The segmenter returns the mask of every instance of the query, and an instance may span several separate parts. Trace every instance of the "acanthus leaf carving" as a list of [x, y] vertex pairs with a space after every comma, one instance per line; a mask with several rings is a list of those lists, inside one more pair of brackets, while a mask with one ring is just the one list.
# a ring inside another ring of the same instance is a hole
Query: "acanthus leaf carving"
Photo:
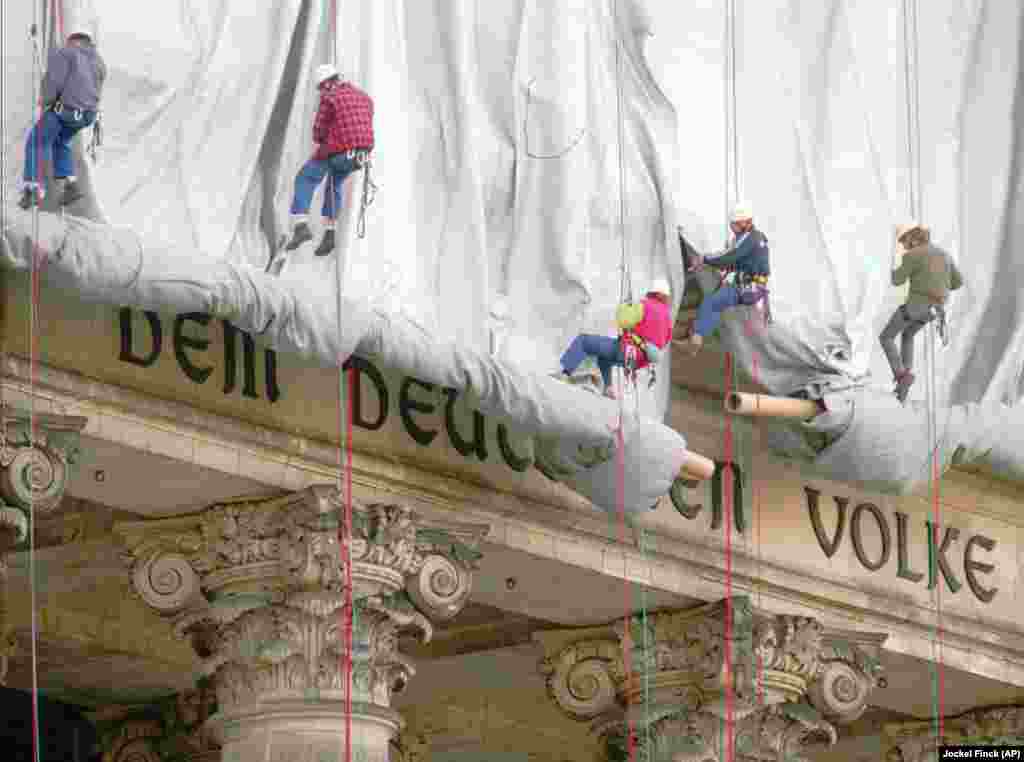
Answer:
[[[593, 720], [593, 732], [606, 738], [611, 756], [627, 741], [626, 726], [634, 727], [634, 744], [643, 744], [655, 762], [725, 759], [712, 741], [729, 711], [736, 722], [734, 739], [739, 759], [799, 758], [809, 748], [836, 743], [835, 722], [848, 722], [860, 715], [881, 670], [876, 658], [826, 632], [820, 623], [808, 617], [762, 614], [755, 611], [746, 597], [685, 610], [658, 611], [617, 621], [568, 643], [559, 633], [550, 633], [543, 639], [554, 644], [541, 665], [551, 697], [566, 714], [579, 720]], [[879, 645], [884, 637], [861, 634], [859, 639]], [[856, 679], [855, 691], [843, 681]]]

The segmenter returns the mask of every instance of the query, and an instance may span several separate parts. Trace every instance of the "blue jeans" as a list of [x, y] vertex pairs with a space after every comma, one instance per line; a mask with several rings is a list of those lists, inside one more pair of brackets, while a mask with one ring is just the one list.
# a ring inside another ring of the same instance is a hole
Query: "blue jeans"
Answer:
[[702, 337], [706, 337], [716, 329], [721, 321], [722, 315], [726, 310], [736, 307], [741, 303], [739, 291], [733, 286], [726, 285], [709, 295], [705, 296], [699, 307], [696, 321], [693, 332]]
[[611, 367], [624, 365], [624, 359], [619, 339], [605, 336], [584, 334], [576, 337], [562, 356], [560, 361], [563, 371], [570, 374], [574, 372], [587, 356], [591, 356], [595, 358], [605, 386], [611, 385]]
[[294, 196], [290, 211], [292, 215], [304, 215], [308, 213], [314, 193], [326, 176], [330, 174], [330, 183], [325, 192], [322, 208], [323, 217], [332, 220], [336, 219], [337, 212], [340, 207], [344, 180], [358, 167], [354, 158], [346, 158], [344, 154], [336, 154], [325, 160], [310, 159], [303, 166], [296, 178]]
[[38, 162], [40, 158], [51, 158], [52, 162], [54, 177], [58, 179], [75, 175], [71, 141], [76, 133], [93, 123], [96, 115], [94, 111], [83, 111], [77, 112], [81, 118], [75, 119], [75, 111], [66, 108], [59, 114], [47, 110], [30, 132], [26, 142], [26, 151], [23, 180], [27, 183], [41, 183]]

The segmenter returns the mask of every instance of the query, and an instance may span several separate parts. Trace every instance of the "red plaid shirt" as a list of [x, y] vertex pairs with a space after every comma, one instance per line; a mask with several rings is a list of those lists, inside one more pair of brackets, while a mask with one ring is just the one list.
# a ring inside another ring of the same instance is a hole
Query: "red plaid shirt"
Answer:
[[356, 149], [371, 150], [374, 146], [373, 121], [374, 102], [367, 94], [348, 82], [328, 83], [322, 93], [313, 129], [313, 139], [318, 145], [314, 158], [323, 160], [334, 154]]

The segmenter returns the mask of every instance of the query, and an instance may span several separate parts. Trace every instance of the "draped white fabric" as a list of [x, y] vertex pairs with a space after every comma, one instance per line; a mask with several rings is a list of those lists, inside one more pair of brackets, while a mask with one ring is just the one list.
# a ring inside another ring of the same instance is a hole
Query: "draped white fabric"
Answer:
[[[475, 350], [488, 349], [488, 313], [500, 299], [510, 306], [500, 358], [525, 371], [550, 371], [570, 338], [580, 331], [611, 333], [624, 257], [635, 294], [653, 277], [670, 277], [678, 304], [684, 280], [674, 234], [677, 222], [704, 249], [721, 243], [729, 203], [725, 110], [725, 0], [488, 0], [482, 3], [421, 0], [175, 0], [155, 4], [110, 0], [63, 0], [63, 21], [93, 28], [110, 72], [104, 103], [106, 145], [97, 164], [81, 171], [95, 192], [94, 218], [130, 228], [170, 250], [180, 246], [216, 260], [262, 269], [286, 221], [294, 174], [311, 152], [310, 129], [317, 96], [310, 77], [316, 64], [335, 56], [343, 72], [375, 97], [378, 146], [372, 172], [380, 190], [363, 240], [354, 235], [362, 175], [348, 181], [341, 227], [344, 294], [415, 321], [437, 339]], [[886, 391], [891, 381], [876, 336], [904, 294], [888, 284], [894, 229], [911, 211], [902, 4], [859, 0], [737, 0], [736, 74], [739, 192], [770, 239], [773, 255], [772, 309], [780, 330], [816, 368], [779, 381], [792, 390], [823, 369]], [[923, 0], [919, 2], [921, 183], [924, 223], [957, 260], [967, 282], [950, 303], [952, 342], [936, 351], [938, 404], [1018, 402], [1022, 387], [1022, 201], [1020, 168], [1022, 4], [997, 0]], [[31, 120], [31, 3], [4, 3], [4, 192], [20, 170], [21, 139]], [[314, 259], [307, 248], [294, 255], [288, 278], [333, 284], [335, 258]], [[647, 414], [663, 413], [669, 389], [663, 373]], [[872, 426], [871, 405], [861, 405], [862, 424]], [[924, 398], [923, 377], [911, 395]]]
[[[772, 308], [777, 320], [824, 355], [828, 345], [846, 345], [850, 361], [838, 367], [855, 375], [871, 370], [873, 386], [889, 388], [891, 376], [876, 337], [906, 292], [889, 285], [894, 226], [910, 217], [911, 169], [908, 145], [903, 3], [866, 0], [736, 0], [737, 120], [741, 197], [752, 204], [758, 225], [770, 236], [773, 258]], [[1018, 401], [1024, 357], [1024, 259], [1019, 254], [1024, 228], [1024, 198], [1021, 193], [1022, 55], [1024, 3], [993, 0], [918, 0], [919, 106], [923, 221], [931, 227], [934, 241], [951, 252], [965, 276], [966, 286], [954, 295], [950, 306], [951, 344], [936, 353], [939, 402]], [[727, 183], [724, 111], [724, 0], [697, 0], [688, 3], [650, 2], [656, 35], [648, 46], [652, 69], [678, 110], [682, 173], [679, 196], [695, 240], [707, 246], [721, 244]], [[918, 369], [924, 368], [923, 338], [918, 339]], [[925, 384], [920, 381], [911, 396], [924, 400]]]

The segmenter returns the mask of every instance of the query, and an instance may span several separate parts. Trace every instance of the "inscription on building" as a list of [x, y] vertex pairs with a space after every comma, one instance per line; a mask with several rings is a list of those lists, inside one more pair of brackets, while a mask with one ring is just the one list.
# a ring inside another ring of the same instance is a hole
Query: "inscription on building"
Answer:
[[[915, 528], [911, 528], [908, 514], [893, 510], [891, 521], [888, 513], [871, 502], [859, 502], [850, 510], [850, 498], [833, 496], [837, 516], [831, 528], [826, 528], [822, 515], [822, 494], [811, 487], [804, 487], [808, 514], [819, 545], [827, 558], [833, 557], [849, 533], [855, 557], [866, 570], [874, 572], [893, 567], [892, 558], [895, 549], [895, 573], [898, 578], [914, 584], [922, 583], [927, 572], [927, 587], [930, 591], [937, 586], [941, 577], [949, 591], [956, 595], [964, 586], [953, 564], [962, 559], [963, 577], [974, 596], [983, 603], [991, 603], [998, 591], [997, 587], [988, 587], [978, 575], [988, 575], [995, 571], [995, 565], [977, 559], [980, 552], [992, 552], [997, 544], [996, 540], [974, 533], [960, 546], [961, 530], [952, 526], [940, 527], [928, 519]], [[928, 558], [922, 563], [928, 567], [926, 572], [914, 569], [910, 554], [910, 542], [913, 531], [924, 535]], [[873, 527], [879, 541], [870, 544], [864, 537], [868, 527]]]
[[[381, 371], [369, 361], [354, 355], [343, 364], [344, 370], [352, 370], [352, 424], [369, 432], [384, 428], [391, 412], [391, 393]], [[171, 344], [176, 362], [183, 375], [196, 385], [204, 385], [214, 374], [213, 358], [207, 355], [210, 345], [211, 316], [200, 313], [188, 313], [175, 316]], [[424, 420], [442, 407], [426, 399], [438, 392], [436, 385], [406, 376], [399, 385], [397, 408], [403, 430], [418, 446], [430, 446], [441, 431]], [[163, 350], [164, 332], [160, 316], [154, 312], [144, 312], [145, 328], [136, 334], [139, 324], [129, 307], [119, 311], [120, 361], [147, 368], [155, 364]], [[488, 447], [488, 422], [483, 414], [473, 410], [470, 421], [462, 422], [456, 414], [458, 390], [445, 388], [439, 391], [443, 399], [443, 424], [448, 441], [461, 457], [487, 462], [490, 453]], [[248, 398], [260, 399], [256, 381], [256, 346], [253, 337], [223, 319], [219, 324], [223, 335], [223, 394], [234, 394], [238, 378], [238, 346], [241, 341], [242, 384], [241, 395]], [[505, 424], [497, 424], [495, 438], [502, 461], [515, 472], [526, 472], [533, 464], [532, 454], [517, 454], [512, 445], [510, 433]], [[278, 381], [276, 352], [264, 349], [265, 398], [273, 404], [283, 395]], [[370, 405], [364, 399], [364, 382], [372, 388]]]

